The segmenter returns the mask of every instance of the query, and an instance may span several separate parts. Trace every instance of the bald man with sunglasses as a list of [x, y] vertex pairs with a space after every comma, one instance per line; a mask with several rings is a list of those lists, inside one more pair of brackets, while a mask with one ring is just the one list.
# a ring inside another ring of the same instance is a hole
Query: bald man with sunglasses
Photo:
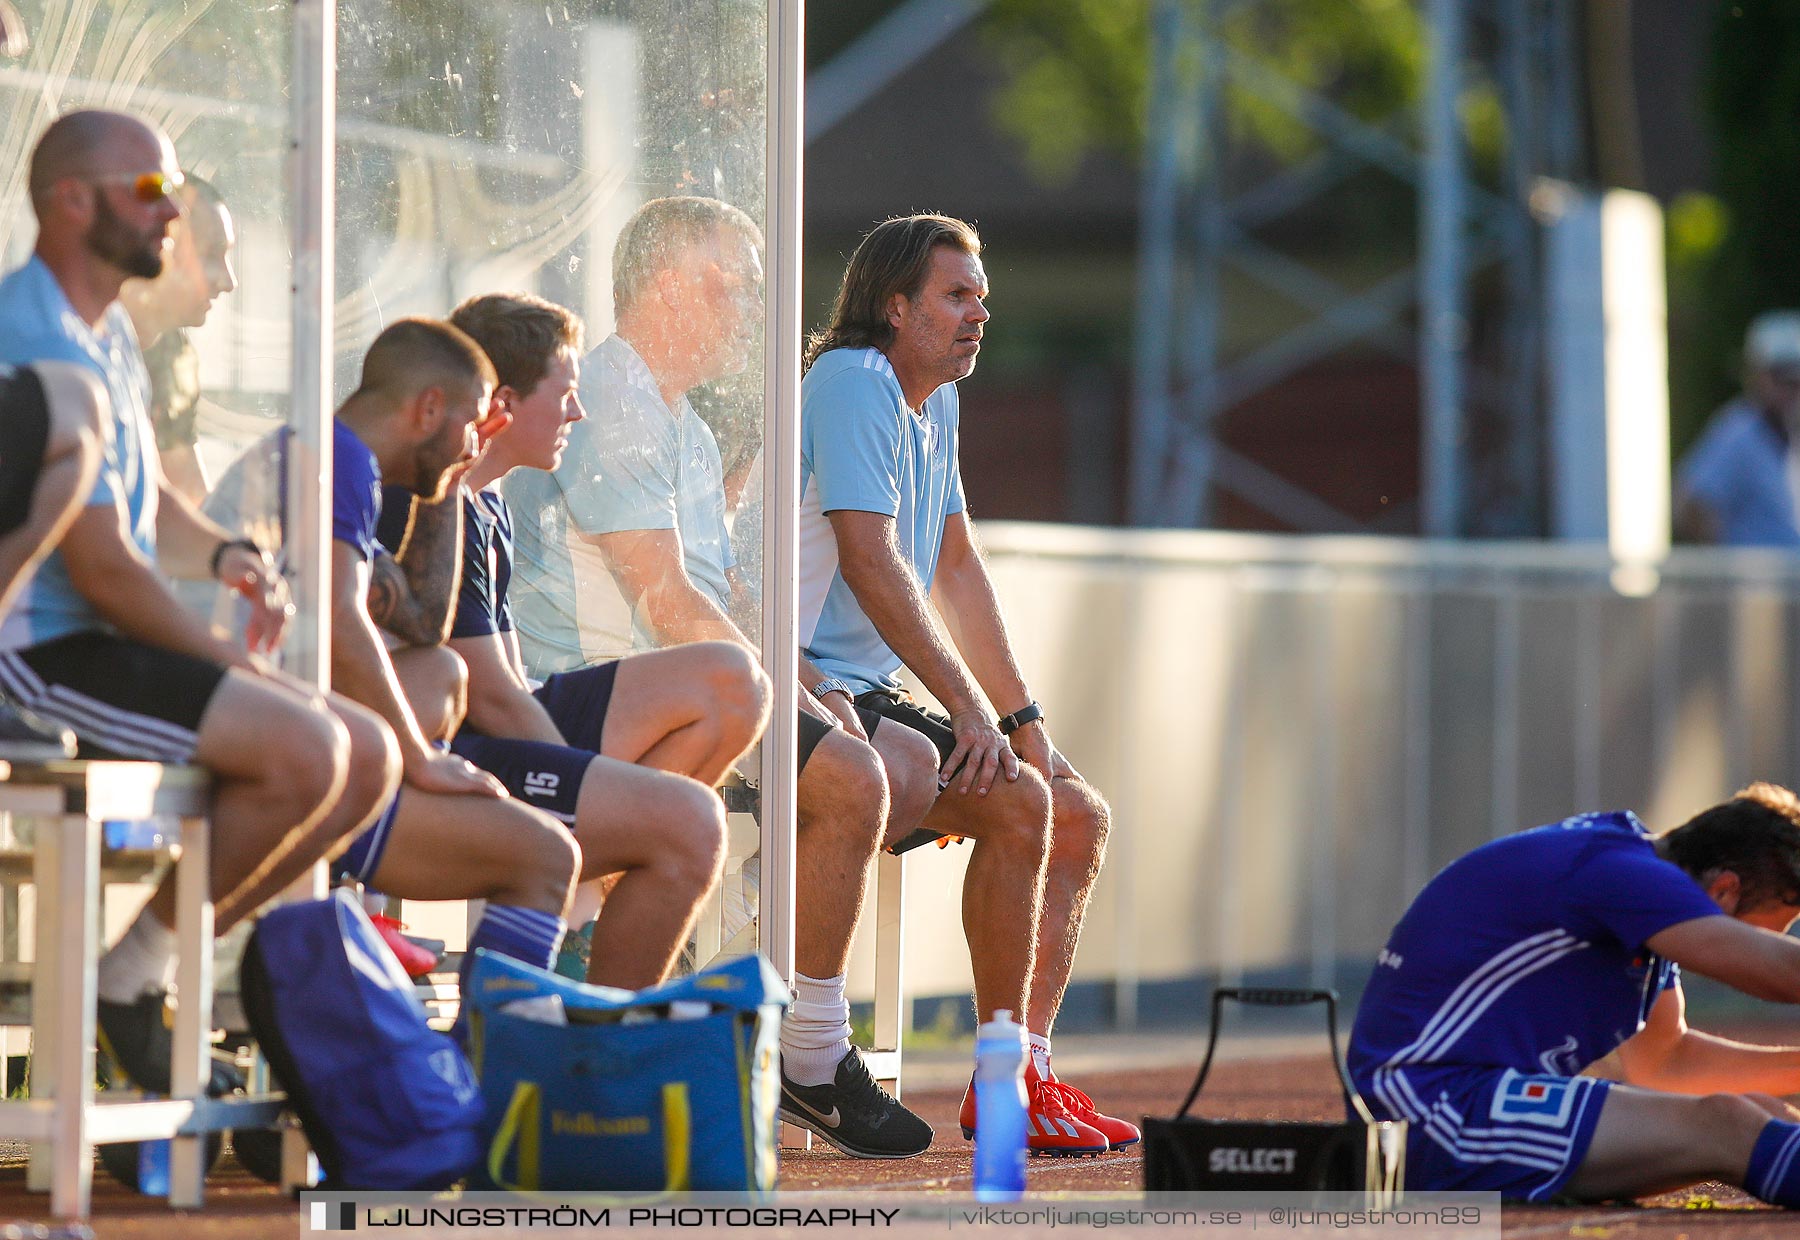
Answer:
[[[198, 512], [162, 475], [148, 419], [149, 382], [130, 320], [116, 298], [126, 278], [155, 278], [163, 266], [182, 179], [172, 145], [159, 129], [134, 116], [92, 109], [66, 114], [46, 129], [32, 153], [28, 188], [40, 229], [33, 257], [0, 281], [0, 364], [66, 363], [97, 378], [109, 401], [110, 422], [94, 483], [60, 543], [0, 625], [0, 688], [24, 706], [72, 729], [92, 755], [197, 764], [213, 776], [213, 894], [221, 933], [299, 875], [341, 838], [371, 825], [398, 787], [399, 763], [394, 735], [374, 713], [271, 672], [258, 656], [278, 645], [293, 610], [268, 554]], [[99, 1022], [107, 1050], [134, 1082], [152, 1092], [167, 1093], [171, 1051], [164, 1016], [173, 964], [173, 883], [167, 880], [98, 968]], [[244, 643], [224, 640], [175, 597], [167, 575], [218, 580], [247, 604]], [[214, 1073], [214, 1092], [234, 1085], [231, 1073]]]

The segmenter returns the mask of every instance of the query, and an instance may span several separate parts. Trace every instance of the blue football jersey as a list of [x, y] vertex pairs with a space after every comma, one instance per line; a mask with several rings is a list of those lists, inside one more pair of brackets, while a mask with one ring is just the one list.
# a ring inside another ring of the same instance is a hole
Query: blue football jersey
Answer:
[[1347, 1058], [1359, 1089], [1379, 1113], [1407, 1116], [1406, 1083], [1449, 1069], [1484, 1068], [1572, 1076], [1639, 1031], [1660, 991], [1678, 983], [1678, 970], [1646, 949], [1645, 941], [1670, 925], [1723, 913], [1692, 877], [1656, 855], [1650, 835], [1635, 816], [1627, 812], [1584, 815], [1494, 841], [1458, 859], [1426, 885], [1390, 936], [1359, 1007]]

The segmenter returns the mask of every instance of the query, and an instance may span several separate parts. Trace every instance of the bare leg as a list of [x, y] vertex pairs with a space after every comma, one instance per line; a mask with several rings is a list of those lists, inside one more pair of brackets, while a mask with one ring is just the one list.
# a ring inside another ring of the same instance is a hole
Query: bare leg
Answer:
[[950, 788], [939, 795], [924, 825], [935, 831], [969, 837], [975, 841], [965, 876], [962, 903], [964, 927], [970, 949], [978, 1016], [985, 1021], [996, 1008], [1026, 1013], [1042, 912], [1045, 866], [1051, 842], [1050, 793], [1043, 780], [1031, 767], [1022, 767], [1016, 783], [997, 778], [987, 797]]
[[692, 779], [599, 756], [590, 763], [577, 797], [574, 832], [583, 854], [582, 878], [621, 874], [600, 910], [592, 937], [588, 981], [636, 990], [664, 980], [692, 929], [700, 904], [718, 881], [724, 861], [726, 828], [723, 805], [711, 788]]
[[[283, 859], [303, 846], [310, 833], [326, 819], [346, 788], [350, 757], [349, 736], [344, 726], [317, 696], [308, 696], [274, 680], [233, 668], [221, 682], [201, 719], [194, 761], [214, 776], [211, 884], [216, 899], [227, 896], [271, 859]], [[162, 924], [173, 925], [174, 885], [165, 880], [149, 906]]]
[[408, 702], [413, 709], [423, 735], [429, 741], [445, 741], [453, 737], [463, 721], [467, 707], [468, 672], [462, 658], [447, 646], [403, 646], [389, 652], [395, 671]]
[[620, 662], [599, 748], [605, 756], [690, 776], [713, 787], [762, 734], [769, 710], [769, 681], [747, 650], [735, 643], [712, 641], [682, 645], [628, 657]]
[[886, 775], [889, 793], [889, 810], [883, 846], [890, 845], [919, 827], [931, 810], [938, 796], [937, 777], [939, 762], [936, 748], [924, 735], [911, 728], [891, 722], [882, 722], [871, 736], [870, 742], [881, 759]]
[[1664, 1093], [1615, 1084], [1609, 1091], [1589, 1149], [1565, 1191], [1574, 1196], [1593, 1199], [1642, 1196], [1713, 1179], [1743, 1186], [1755, 1142], [1770, 1118], [1770, 1098], [1764, 1104], [1745, 1096], [1720, 1094], [1696, 1097]]
[[267, 856], [248, 877], [216, 904], [216, 923], [220, 934], [273, 898], [336, 846], [345, 846], [378, 818], [400, 787], [401, 767], [397, 743], [386, 723], [371, 711], [335, 694], [325, 699], [326, 705], [350, 737], [350, 758], [344, 790], [322, 820], [291, 849]]
[[820, 740], [798, 782], [798, 817], [797, 894], [805, 914], [796, 920], [795, 967], [800, 974], [819, 979], [835, 977], [846, 970], [851, 940], [860, 917], [873, 858], [881, 842], [888, 809], [886, 774], [874, 749], [837, 729]]
[[570, 926], [579, 927], [596, 918], [612, 888], [616, 883], [617, 875], [604, 875], [598, 878], [586, 879], [578, 883], [568, 914]]
[[1110, 821], [1109, 808], [1094, 788], [1079, 779], [1059, 777], [1052, 781], [1053, 823], [1052, 845], [1045, 871], [1043, 905], [1038, 934], [1032, 984], [1030, 989], [1027, 1028], [1048, 1038], [1066, 989], [1089, 897], [1102, 866]]
[[495, 903], [561, 915], [566, 908], [580, 864], [579, 852], [566, 829], [553, 819], [516, 800], [469, 795], [453, 796], [429, 793], [408, 787], [402, 790], [394, 824], [371, 884], [382, 892], [411, 900], [487, 899]]

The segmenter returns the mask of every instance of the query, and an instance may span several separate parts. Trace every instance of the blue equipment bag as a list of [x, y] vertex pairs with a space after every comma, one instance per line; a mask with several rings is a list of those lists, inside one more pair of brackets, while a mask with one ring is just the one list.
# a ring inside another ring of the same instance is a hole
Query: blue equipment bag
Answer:
[[341, 888], [324, 900], [287, 904], [265, 914], [248, 942], [241, 967], [242, 1002], [251, 1028], [319, 1160], [326, 1190], [436, 1190], [460, 1180], [480, 1158], [479, 1128], [482, 1112], [479, 1091], [465, 1056], [450, 1038], [431, 1029], [413, 986], [351, 893]]
[[[470, 1012], [471, 1051], [488, 1113], [482, 1132], [487, 1163], [471, 1177], [470, 1187], [517, 1190], [652, 1192], [705, 1191], [767, 1192], [776, 1184], [779, 1019], [790, 998], [777, 973], [759, 956], [746, 956], [639, 993], [588, 985], [480, 950], [463, 999]], [[567, 1023], [549, 1023], [520, 1013], [520, 1000], [535, 1001], [524, 1006]]]

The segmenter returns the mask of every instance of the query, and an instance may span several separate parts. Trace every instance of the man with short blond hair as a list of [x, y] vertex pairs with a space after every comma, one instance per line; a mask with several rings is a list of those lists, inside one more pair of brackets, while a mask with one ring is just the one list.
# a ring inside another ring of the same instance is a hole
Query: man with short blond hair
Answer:
[[[761, 233], [743, 211], [715, 199], [673, 196], [645, 203], [621, 229], [614, 256], [616, 333], [589, 352], [581, 386], [590, 417], [574, 426], [561, 464], [551, 475], [515, 477], [508, 491], [521, 518], [521, 547], [532, 589], [519, 610], [524, 643], [554, 666], [707, 640], [756, 649], [733, 618], [735, 599], [747, 593], [730, 550], [726, 492], [717, 442], [688, 399], [691, 389], [745, 372], [758, 339], [762, 313]], [[854, 711], [839, 717], [814, 698], [810, 680], [800, 690], [794, 1004], [782, 1027], [783, 1116], [855, 1157], [902, 1158], [928, 1148], [932, 1129], [878, 1086], [850, 1038], [846, 964], [874, 857], [892, 826], [909, 832], [923, 813], [929, 778], [929, 746], [898, 729], [872, 747]]]
[[154, 280], [132, 279], [122, 288], [120, 299], [132, 319], [151, 381], [152, 397], [149, 411], [165, 476], [193, 501], [203, 504], [208, 491], [208, 478], [198, 451], [199, 423], [204, 402], [200, 390], [200, 359], [190, 333], [204, 325], [217, 299], [238, 287], [232, 257], [236, 244], [235, 221], [216, 187], [191, 175], [177, 192], [184, 213], [170, 229], [174, 244], [162, 274]]

